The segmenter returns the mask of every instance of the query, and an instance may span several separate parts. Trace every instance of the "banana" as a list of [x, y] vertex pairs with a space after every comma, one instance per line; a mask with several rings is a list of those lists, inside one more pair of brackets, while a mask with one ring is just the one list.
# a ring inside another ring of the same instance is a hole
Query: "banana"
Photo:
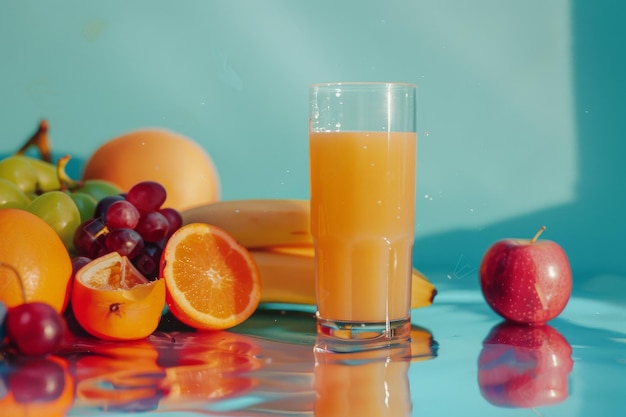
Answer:
[[[315, 296], [315, 270], [312, 246], [306, 247], [295, 247], [297, 248], [281, 247], [249, 250], [258, 267], [261, 275], [261, 303], [290, 303], [315, 305], [316, 301]], [[432, 305], [436, 292], [436, 287], [419, 271], [414, 268], [412, 278], [411, 309]]]
[[312, 245], [312, 237], [310, 231], [310, 209], [308, 200], [284, 199], [248, 199], [246, 200], [228, 200], [216, 202], [188, 209], [182, 211], [183, 224], [199, 222], [212, 224], [222, 229], [231, 235], [242, 245], [248, 248], [255, 248], [279, 245]]
[[[282, 303], [315, 304], [314, 250], [310, 228], [310, 208], [308, 200], [288, 199], [247, 199], [245, 200], [224, 200], [188, 209], [182, 211], [183, 224], [196, 223], [207, 223], [219, 227], [229, 234], [250, 251], [261, 272], [262, 286], [261, 303], [273, 302]], [[412, 277], [412, 309], [431, 305], [436, 294], [435, 286], [419, 271], [414, 269]]]

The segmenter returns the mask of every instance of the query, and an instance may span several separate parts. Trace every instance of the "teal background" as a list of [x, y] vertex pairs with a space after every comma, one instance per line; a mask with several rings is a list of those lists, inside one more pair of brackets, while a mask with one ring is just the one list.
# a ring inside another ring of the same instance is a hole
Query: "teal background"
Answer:
[[189, 0], [59, 1], [0, 0], [0, 156], [13, 152], [34, 130], [41, 117], [48, 119], [56, 156], [72, 153], [71, 170], [80, 174], [81, 164], [99, 144], [129, 130], [158, 125], [192, 137], [210, 153], [220, 173], [223, 198], [308, 198], [307, 85], [330, 81], [404, 81], [418, 84], [418, 154], [415, 261], [441, 291], [433, 307], [414, 311], [414, 321], [432, 329], [440, 345], [439, 358], [413, 366], [409, 372], [415, 415], [532, 415], [532, 410], [495, 409], [480, 397], [476, 383], [476, 362], [482, 341], [497, 318], [488, 308], [478, 290], [477, 272], [482, 255], [491, 243], [503, 237], [531, 237], [542, 224], [548, 228], [542, 237], [560, 242], [568, 254], [574, 271], [574, 295], [561, 317], [553, 321], [573, 345], [576, 363], [571, 383], [572, 398], [544, 415], [623, 415], [624, 305], [626, 286], [626, 203], [624, 158], [626, 154], [623, 125], [626, 115], [625, 2], [618, 0], [315, 0]]
[[619, 282], [626, 273], [623, 235], [626, 230], [623, 158], [626, 152], [621, 125], [624, 118], [624, 30], [619, 17], [625, 10], [624, 2], [571, 0], [487, 0], [293, 1], [281, 0], [198, 1], [62, 1], [2, 0], [0, 10], [0, 154], [12, 153], [44, 117], [50, 122], [53, 147], [57, 156], [72, 152], [71, 170], [79, 174], [82, 161], [101, 143], [131, 129], [158, 125], [192, 137], [210, 153], [220, 173], [223, 198], [308, 198], [307, 89], [310, 83], [333, 81], [404, 81], [418, 84], [418, 156], [415, 263], [436, 281], [451, 281], [475, 286], [475, 272], [488, 245], [502, 237], [531, 237], [542, 224], [548, 226], [543, 238], [556, 240], [567, 250], [579, 287]]

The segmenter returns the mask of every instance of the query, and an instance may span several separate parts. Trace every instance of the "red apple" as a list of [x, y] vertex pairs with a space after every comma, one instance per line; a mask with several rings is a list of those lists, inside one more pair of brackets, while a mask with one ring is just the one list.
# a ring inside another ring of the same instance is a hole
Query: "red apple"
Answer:
[[517, 322], [533, 324], [542, 324], [556, 317], [562, 312], [570, 298], [572, 287], [572, 274], [568, 259], [564, 251], [557, 243], [547, 240], [538, 240], [539, 235], [546, 229], [542, 227], [532, 239], [503, 239], [493, 244], [486, 252], [481, 262], [479, 275], [481, 287], [485, 300], [494, 311], [506, 319]]
[[572, 350], [566, 339], [556, 330], [548, 325], [531, 326], [506, 321], [494, 327], [483, 343], [483, 347], [478, 360], [478, 382], [481, 394], [488, 401], [496, 406], [528, 408], [551, 405], [561, 402], [568, 397], [568, 377], [573, 367]]

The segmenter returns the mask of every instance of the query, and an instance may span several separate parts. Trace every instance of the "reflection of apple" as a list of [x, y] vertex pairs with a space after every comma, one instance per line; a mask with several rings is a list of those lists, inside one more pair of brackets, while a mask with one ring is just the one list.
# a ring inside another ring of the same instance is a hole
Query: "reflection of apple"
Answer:
[[549, 325], [530, 326], [506, 321], [494, 327], [483, 342], [483, 347], [478, 360], [478, 382], [481, 393], [486, 400], [495, 405], [505, 407], [518, 407], [529, 408], [559, 403], [568, 397], [568, 376], [573, 366], [571, 346], [561, 334]]
[[56, 362], [46, 359], [29, 359], [19, 360], [16, 367], [8, 376], [9, 387], [17, 403], [27, 403], [35, 401], [46, 402], [56, 400], [64, 390], [65, 386], [65, 370]]
[[544, 323], [558, 316], [564, 309], [570, 297], [572, 288], [572, 275], [568, 259], [562, 248], [556, 242], [545, 240], [536, 240], [546, 227], [542, 227], [532, 239], [503, 239], [493, 244], [484, 255], [480, 268], [480, 283], [485, 300], [496, 313], [509, 320], [526, 323]]

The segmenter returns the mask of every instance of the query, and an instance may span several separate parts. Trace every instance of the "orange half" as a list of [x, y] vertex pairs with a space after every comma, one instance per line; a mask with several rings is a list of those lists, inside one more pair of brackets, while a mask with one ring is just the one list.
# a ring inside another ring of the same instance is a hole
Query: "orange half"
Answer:
[[257, 308], [260, 300], [261, 288], [260, 274], [257, 266], [249, 252], [232, 237], [220, 228], [204, 223], [191, 223], [180, 228], [169, 239], [164, 249], [161, 260], [161, 275], [165, 281], [167, 302], [171, 313], [182, 322], [198, 329], [220, 330], [230, 328], [246, 320]]
[[165, 302], [165, 284], [163, 280], [149, 281], [135, 268], [127, 257], [111, 252], [87, 264], [77, 272], [72, 289], [71, 305], [77, 321], [89, 334], [105, 340], [135, 340], [147, 337], [157, 328]]

